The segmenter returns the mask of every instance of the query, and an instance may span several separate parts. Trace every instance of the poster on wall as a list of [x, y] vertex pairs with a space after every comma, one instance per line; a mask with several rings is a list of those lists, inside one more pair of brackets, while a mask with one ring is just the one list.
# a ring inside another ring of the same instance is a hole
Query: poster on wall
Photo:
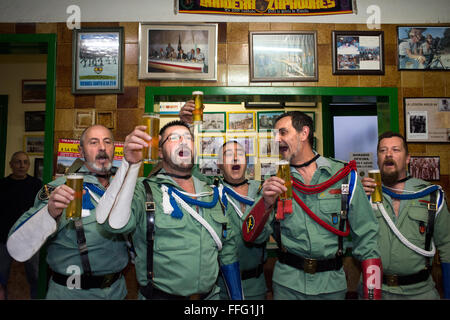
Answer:
[[206, 14], [241, 15], [268, 16], [301, 16], [324, 15], [349, 14], [354, 13], [356, 7], [352, 0], [333, 0], [311, 1], [294, 0], [290, 1], [266, 0], [249, 0], [233, 1], [211, 0], [175, 0], [175, 13]]
[[[79, 152], [79, 140], [75, 139], [65, 139], [63, 138], [58, 140], [58, 150], [55, 177], [63, 176], [66, 171], [72, 164], [77, 158], [81, 158], [81, 154]], [[115, 151], [114, 155], [113, 166], [119, 168], [123, 157], [123, 142], [115, 142]]]
[[405, 118], [405, 124], [406, 138], [407, 142], [450, 142], [450, 98], [444, 97], [439, 98], [404, 98]]

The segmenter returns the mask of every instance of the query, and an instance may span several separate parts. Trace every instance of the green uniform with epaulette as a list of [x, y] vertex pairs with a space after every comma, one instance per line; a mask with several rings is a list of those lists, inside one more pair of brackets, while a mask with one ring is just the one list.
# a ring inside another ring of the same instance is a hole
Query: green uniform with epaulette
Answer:
[[[225, 265], [237, 262], [236, 246], [234, 232], [226, 216], [223, 212], [219, 200], [214, 207], [209, 209], [193, 206], [204, 220], [214, 229], [215, 233], [219, 236], [223, 246], [219, 252], [216, 243], [209, 232], [185, 210], [182, 206], [178, 205], [182, 213], [182, 218], [175, 218], [164, 212], [162, 185], [169, 186], [182, 191], [175, 181], [162, 170], [148, 178], [138, 178], [135, 187], [131, 204], [131, 213], [128, 221], [122, 228], [114, 229], [106, 223], [108, 230], [117, 233], [132, 233], [136, 256], [135, 264], [138, 283], [142, 288], [149, 285], [147, 257], [147, 217], [145, 204], [147, 196], [143, 181], [147, 182], [151, 189], [155, 207], [153, 259], [153, 288], [167, 294], [179, 297], [189, 297], [193, 295], [209, 293], [203, 299], [219, 299], [219, 288], [215, 285], [219, 271], [219, 262]], [[193, 176], [194, 185], [196, 193], [209, 192], [213, 190], [207, 183]], [[214, 196], [210, 195], [200, 198], [204, 202], [211, 202]], [[224, 226], [226, 226], [226, 238], [224, 234]], [[139, 297], [144, 298], [141, 290]]]
[[[274, 299], [344, 299], [347, 288], [346, 277], [343, 268], [319, 272], [302, 270], [277, 260], [273, 273]], [[306, 261], [310, 259], [325, 261], [335, 259], [338, 249], [338, 236], [322, 227], [309, 216], [296, 201], [292, 199], [293, 212], [285, 215], [284, 219], [280, 220], [281, 245], [289, 254], [301, 257]], [[353, 246], [353, 255], [360, 261], [379, 258], [377, 243], [378, 224], [375, 218], [371, 213], [371, 206], [365, 194], [360, 181], [357, 178], [351, 199], [347, 216], [349, 221]], [[341, 201], [341, 186], [344, 180], [340, 180], [331, 186], [323, 192], [309, 195], [294, 191], [310, 210], [321, 220], [337, 229], [340, 223]], [[337, 173], [346, 164], [341, 161], [320, 156], [316, 161], [317, 169], [308, 185], [316, 185], [327, 181]], [[275, 210], [273, 210], [264, 230], [270, 226], [270, 231], [275, 231]], [[304, 184], [303, 178], [295, 168], [291, 167], [291, 176]], [[264, 231], [256, 240], [266, 239], [268, 234]]]
[[[15, 252], [20, 256], [30, 254], [39, 250], [42, 245], [47, 241], [47, 262], [52, 272], [57, 273], [60, 278], [72, 276], [75, 270], [80, 270], [83, 276], [83, 267], [77, 242], [77, 236], [73, 221], [67, 220], [64, 211], [57, 221], [51, 217], [47, 210], [49, 192], [66, 182], [66, 177], [61, 177], [44, 186], [38, 194], [33, 207], [23, 214], [11, 229], [8, 241], [8, 249]], [[126, 242], [122, 235], [117, 235], [109, 232], [96, 222], [96, 208], [89, 210], [83, 209], [82, 222], [87, 246], [89, 262], [93, 276], [107, 275], [108, 279], [116, 279], [113, 283], [103, 283], [104, 288], [79, 289], [75, 288], [71, 289], [64, 285], [56, 283], [53, 278], [55, 274], [50, 280], [46, 299], [124, 299], [127, 293], [125, 280], [121, 272], [127, 265], [129, 260]], [[84, 183], [91, 183], [101, 190], [105, 190], [96, 177], [90, 174], [86, 167], [82, 167], [78, 173], [84, 173]], [[91, 203], [95, 205], [102, 195], [96, 193], [96, 198], [90, 195]], [[114, 278], [109, 276], [115, 274]]]
[[[429, 273], [426, 280], [406, 285], [399, 285], [390, 280], [392, 275], [405, 276], [415, 275], [429, 267], [430, 272], [432, 259], [415, 252], [402, 243], [389, 226], [378, 207], [374, 204], [373, 209], [379, 225], [378, 243], [382, 259], [383, 273], [385, 280], [382, 287], [383, 299], [440, 299], [439, 294], [435, 287], [435, 283]], [[389, 217], [403, 236], [410, 242], [420, 248], [425, 249], [425, 241], [429, 219], [428, 210], [431, 194], [419, 198], [407, 200], [400, 200], [400, 204], [398, 218], [395, 214], [392, 206], [393, 199], [383, 191], [383, 205]], [[450, 263], [450, 215], [444, 199], [442, 210], [435, 216], [433, 238], [435, 246], [439, 251], [441, 262]], [[412, 178], [406, 180], [404, 190], [416, 192], [432, 185], [427, 182], [419, 179]]]

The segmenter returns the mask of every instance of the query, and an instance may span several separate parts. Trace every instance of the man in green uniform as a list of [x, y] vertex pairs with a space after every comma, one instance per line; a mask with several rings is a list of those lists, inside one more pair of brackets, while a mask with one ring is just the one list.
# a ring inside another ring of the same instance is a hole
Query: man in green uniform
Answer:
[[350, 227], [353, 243], [353, 255], [361, 262], [366, 285], [372, 286], [370, 291], [366, 288], [365, 297], [379, 298], [380, 262], [376, 239], [378, 228], [376, 221], [370, 213], [370, 205], [355, 172], [356, 166], [345, 166], [342, 162], [321, 156], [312, 150], [313, 136], [311, 118], [299, 111], [290, 111], [279, 116], [275, 123], [276, 134], [275, 138], [278, 143], [281, 157], [289, 162], [292, 181], [294, 187], [292, 200], [281, 201], [278, 196], [287, 191], [284, 180], [275, 176], [265, 180], [262, 189], [262, 198], [257, 199], [243, 226], [244, 239], [254, 241], [265, 227], [270, 226], [278, 243], [278, 260], [274, 268], [273, 281], [274, 299], [344, 299], [347, 287], [345, 275], [342, 265], [343, 245], [343, 238], [349, 234]]
[[[373, 204], [373, 211], [379, 223], [378, 241], [383, 267], [383, 278], [382, 295], [383, 299], [440, 299], [431, 275], [431, 264], [437, 248], [440, 255], [444, 288], [444, 297], [450, 299], [450, 216], [442, 188], [425, 181], [407, 176], [407, 168], [410, 158], [406, 141], [402, 135], [391, 132], [386, 132], [379, 136], [377, 151], [378, 157], [378, 166], [380, 170], [383, 188], [382, 202]], [[375, 189], [376, 184], [374, 179], [365, 177], [362, 181], [367, 195], [371, 195]]]
[[70, 201], [74, 199], [74, 190], [65, 185], [66, 177], [61, 177], [44, 186], [38, 194], [33, 207], [22, 215], [12, 228], [7, 243], [8, 251], [13, 258], [19, 261], [25, 261], [38, 251], [47, 240], [47, 262], [52, 272], [46, 299], [124, 299], [127, 293], [125, 280], [122, 271], [128, 263], [128, 255], [126, 243], [123, 237], [108, 232], [96, 223], [96, 211], [95, 207], [111, 180], [111, 171], [114, 152], [114, 141], [111, 131], [102, 125], [94, 125], [85, 130], [80, 139], [80, 152], [85, 160], [84, 164], [78, 172], [84, 174], [84, 183], [83, 208], [81, 225], [66, 219], [63, 213]]
[[[247, 160], [244, 147], [235, 140], [229, 140], [219, 149], [218, 166], [223, 174], [223, 179], [221, 179], [221, 200], [228, 209], [227, 214], [233, 229], [239, 232], [242, 228], [242, 224], [247, 214], [249, 209], [253, 204], [261, 183], [260, 181], [245, 179], [245, 173], [247, 166]], [[265, 299], [267, 289], [263, 269], [265, 260], [267, 259], [266, 246], [266, 240], [258, 244], [248, 243], [244, 241], [240, 233], [236, 238], [241, 275], [243, 292], [246, 300], [261, 300]], [[194, 101], [190, 100], [185, 103], [181, 109], [180, 114], [180, 118], [187, 123], [192, 123], [192, 112], [195, 107]], [[228, 299], [228, 295], [222, 277], [219, 277], [220, 295], [221, 299]], [[209, 182], [212, 184], [212, 178]]]
[[219, 201], [218, 188], [213, 188], [203, 181], [192, 175], [194, 141], [188, 126], [183, 121], [172, 121], [160, 129], [159, 155], [162, 160], [162, 170], [148, 178], [137, 178], [142, 158], [142, 149], [152, 137], [145, 133], [145, 126], [137, 126], [134, 131], [127, 136], [124, 146], [124, 159], [111, 186], [101, 200], [97, 209], [97, 221], [113, 232], [120, 233], [133, 232], [133, 241], [136, 251], [136, 271], [140, 289], [140, 298], [153, 299], [218, 299], [219, 288], [215, 285], [220, 267], [226, 278], [232, 298], [237, 299], [242, 298], [242, 294], [234, 233]]

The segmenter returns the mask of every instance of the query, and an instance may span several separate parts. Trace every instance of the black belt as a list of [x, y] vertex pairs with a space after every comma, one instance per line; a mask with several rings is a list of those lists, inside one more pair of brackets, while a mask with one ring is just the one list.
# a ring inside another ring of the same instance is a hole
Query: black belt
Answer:
[[389, 286], [393, 286], [408, 285], [414, 284], [425, 281], [429, 278], [430, 274], [430, 270], [431, 269], [427, 268], [415, 274], [402, 276], [394, 275], [389, 275], [383, 274], [383, 283]]
[[140, 286], [139, 289], [140, 292], [146, 299], [151, 300], [203, 300], [210, 294], [212, 290], [207, 293], [194, 294], [187, 296], [183, 296], [171, 294], [165, 292], [155, 287], [152, 287], [151, 290], [148, 290], [148, 287], [153, 285], [151, 283], [144, 287]]
[[[117, 273], [113, 273], [104, 275], [94, 276], [81, 275], [81, 289], [88, 290], [88, 289], [99, 288], [103, 289], [111, 286], [115, 281], [119, 279], [123, 272], [119, 272]], [[52, 280], [56, 283], [67, 287], [67, 280], [71, 275], [67, 276], [67, 275], [60, 274], [52, 271]]]
[[246, 280], [252, 278], [258, 278], [263, 272], [263, 268], [264, 268], [263, 264], [259, 264], [256, 268], [244, 270], [241, 273], [241, 280]]
[[313, 274], [317, 272], [320, 272], [336, 270], [340, 270], [342, 266], [342, 257], [337, 257], [332, 259], [322, 260], [310, 259], [301, 257], [291, 253], [278, 250], [278, 258], [279, 262], [304, 271], [306, 273]]

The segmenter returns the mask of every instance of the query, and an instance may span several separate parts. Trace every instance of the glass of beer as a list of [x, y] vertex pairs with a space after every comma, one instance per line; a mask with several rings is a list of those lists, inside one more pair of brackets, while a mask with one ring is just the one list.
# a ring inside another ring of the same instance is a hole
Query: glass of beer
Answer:
[[382, 190], [381, 175], [380, 170], [376, 169], [372, 170], [369, 170], [368, 174], [370, 178], [374, 179], [376, 184], [375, 191], [372, 193], [371, 198], [373, 203], [382, 202], [383, 198], [382, 194]]
[[277, 164], [278, 169], [277, 170], [277, 176], [285, 181], [285, 185], [287, 189], [287, 191], [280, 195], [280, 199], [285, 200], [285, 199], [289, 199], [293, 197], [292, 192], [292, 186], [289, 161], [284, 160], [280, 160]]
[[143, 116], [143, 123], [146, 127], [146, 133], [151, 136], [151, 141], [146, 141], [149, 145], [149, 147], [144, 147], [142, 152], [143, 158], [143, 162], [153, 164], [158, 161], [158, 150], [160, 122], [160, 118], [158, 113], [145, 113]]
[[70, 174], [66, 176], [66, 185], [73, 189], [75, 192], [74, 196], [74, 200], [71, 201], [66, 209], [66, 219], [71, 220], [77, 220], [81, 218], [82, 206], [83, 184], [83, 175], [79, 174]]
[[193, 119], [194, 123], [198, 123], [203, 121], [203, 92], [201, 91], [194, 91], [192, 93], [195, 104], [195, 108], [192, 114], [193, 114]]

